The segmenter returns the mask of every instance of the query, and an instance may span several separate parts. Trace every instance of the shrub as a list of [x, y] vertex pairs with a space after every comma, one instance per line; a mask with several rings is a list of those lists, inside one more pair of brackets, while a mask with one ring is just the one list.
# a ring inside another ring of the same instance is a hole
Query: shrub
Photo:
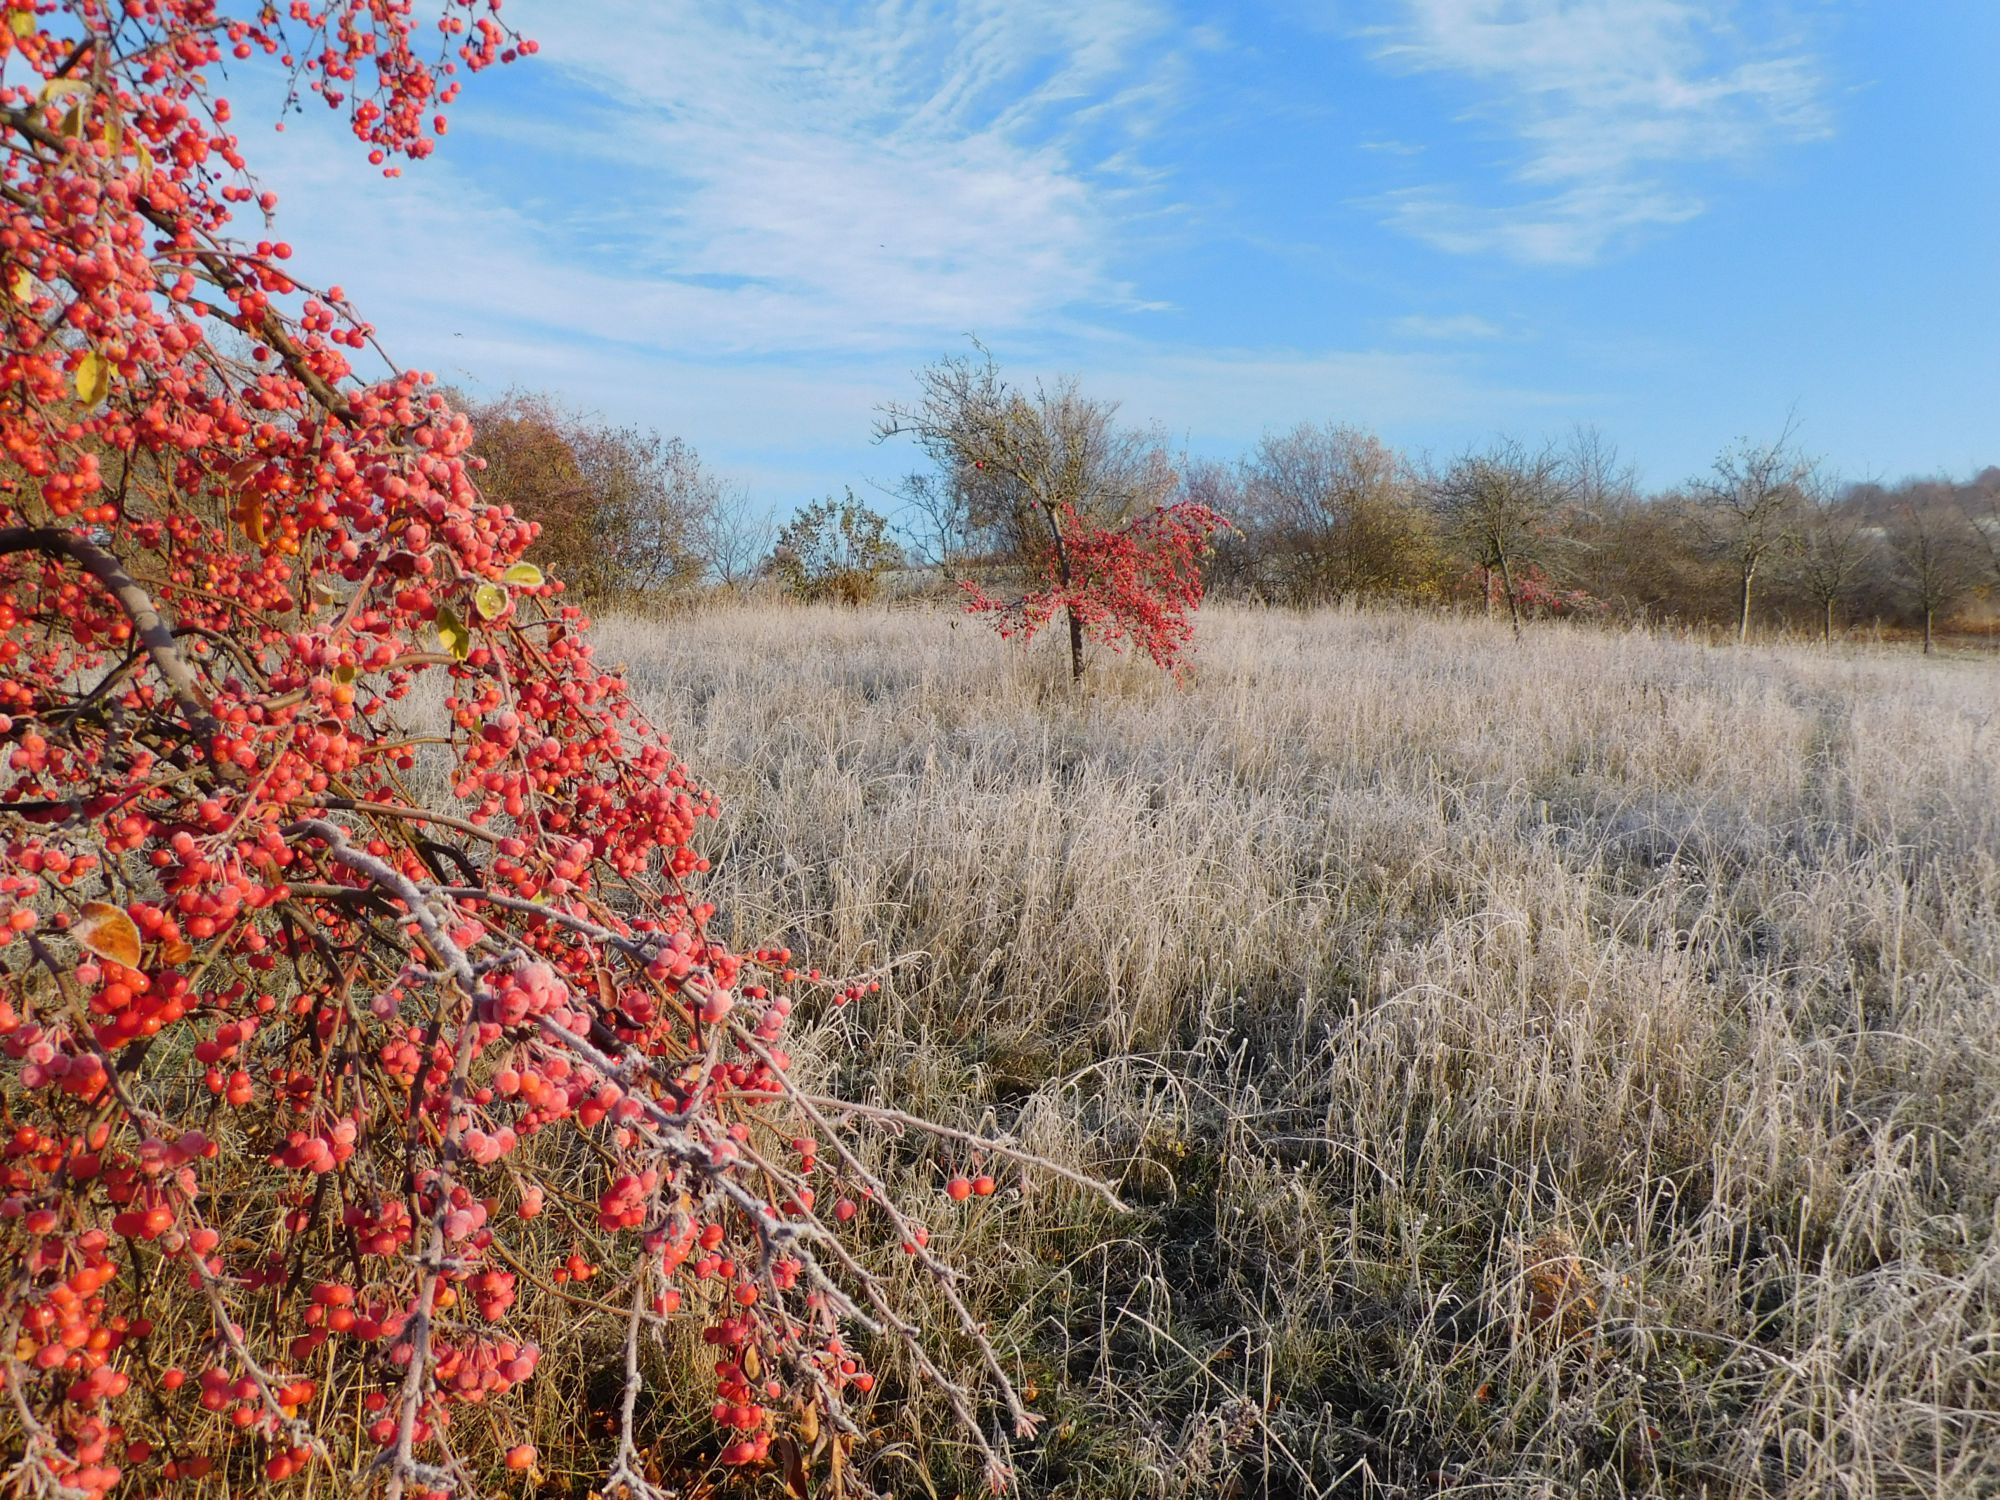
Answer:
[[779, 532], [772, 565], [790, 596], [803, 602], [837, 602], [855, 606], [877, 597], [882, 574], [902, 564], [902, 553], [888, 535], [888, 520], [860, 503], [850, 490], [839, 502], [829, 497], [801, 508]]

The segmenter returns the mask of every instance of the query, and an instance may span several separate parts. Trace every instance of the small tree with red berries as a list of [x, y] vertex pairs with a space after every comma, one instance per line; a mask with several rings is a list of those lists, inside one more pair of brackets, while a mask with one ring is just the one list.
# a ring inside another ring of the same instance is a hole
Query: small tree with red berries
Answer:
[[1494, 614], [1497, 600], [1505, 603], [1514, 636], [1520, 637], [1524, 608], [1560, 602], [1538, 569], [1532, 578], [1523, 572], [1554, 547], [1560, 518], [1573, 506], [1579, 477], [1568, 457], [1551, 446], [1533, 452], [1512, 439], [1499, 439], [1484, 451], [1467, 451], [1446, 468], [1426, 480], [1432, 509], [1445, 541], [1476, 569], [1488, 617]]
[[[203, 1480], [236, 1495], [307, 1475], [333, 1492], [469, 1496], [537, 1463], [520, 1427], [538, 1317], [600, 1318], [625, 1352], [597, 1487], [637, 1497], [659, 1493], [637, 1416], [654, 1334], [686, 1320], [708, 1344], [720, 1459], [744, 1465], [855, 1429], [847, 1408], [871, 1384], [854, 1342], [868, 1330], [946, 1400], [998, 1479], [1006, 1462], [971, 1382], [948, 1371], [863, 1260], [867, 1237], [904, 1249], [935, 1281], [1014, 1433], [1033, 1425], [917, 1221], [893, 1202], [849, 1141], [856, 1126], [917, 1126], [893, 1111], [807, 1095], [789, 1078], [783, 1040], [794, 995], [826, 993], [780, 949], [736, 954], [710, 937], [696, 831], [717, 809], [591, 654], [580, 614], [528, 556], [535, 528], [479, 494], [469, 426], [422, 374], [360, 380], [349, 361], [372, 337], [337, 287], [302, 288], [282, 242], [233, 238], [234, 213], [275, 207], [252, 183], [213, 80], [228, 61], [270, 57], [347, 118], [373, 162], [426, 157], [464, 74], [530, 51], [486, 5], [343, 0], [228, 6], [220, 0], [5, 0], [0, 13], [0, 869], [0, 1448], [8, 1493], [81, 1498]], [[965, 1160], [1029, 1160], [1007, 1141], [937, 1132]], [[456, 807], [429, 806], [410, 790], [416, 776], [449, 784]], [[408, 708], [423, 678], [445, 680], [427, 719]], [[985, 1174], [953, 1177], [951, 1198], [993, 1190]]]
[[1030, 639], [1059, 616], [1066, 622], [1072, 679], [1083, 677], [1086, 639], [1143, 650], [1162, 669], [1177, 671], [1193, 634], [1192, 616], [1203, 598], [1202, 558], [1226, 520], [1213, 509], [1181, 496], [1179, 477], [1158, 437], [1118, 424], [1116, 404], [1083, 396], [1072, 380], [1024, 391], [1011, 387], [982, 348], [978, 358], [947, 357], [920, 373], [920, 400], [884, 408], [877, 436], [913, 435], [938, 472], [912, 482], [929, 499], [948, 494], [953, 527], [963, 529], [985, 576], [961, 579], [970, 611], [990, 617], [1002, 636]]

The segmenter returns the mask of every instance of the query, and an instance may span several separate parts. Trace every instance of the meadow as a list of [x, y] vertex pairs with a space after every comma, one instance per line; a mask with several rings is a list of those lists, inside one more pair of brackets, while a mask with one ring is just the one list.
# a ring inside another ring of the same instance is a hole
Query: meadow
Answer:
[[[1809, 646], [1724, 648], [1638, 632], [1545, 626], [1514, 643], [1503, 625], [1436, 615], [1207, 609], [1186, 684], [1107, 655], [1076, 692], [1052, 644], [1019, 651], [943, 611], [765, 607], [602, 623], [599, 644], [726, 809], [707, 837], [722, 931], [740, 944], [788, 942], [830, 973], [879, 975], [881, 994], [804, 1017], [796, 1043], [804, 1076], [965, 1128], [996, 1127], [1119, 1186], [1122, 1214], [1058, 1182], [1007, 1175], [994, 1198], [949, 1204], [936, 1145], [882, 1135], [874, 1159], [918, 1203], [1047, 1426], [1021, 1460], [1024, 1493], [1051, 1496], [1979, 1496], [2000, 1483], [2000, 680], [1990, 662]], [[895, 1494], [954, 1493], [950, 1425], [888, 1360], [871, 1482]], [[544, 1376], [537, 1424], [549, 1453], [574, 1413], [574, 1388]], [[906, 1274], [913, 1309], [937, 1294]]]

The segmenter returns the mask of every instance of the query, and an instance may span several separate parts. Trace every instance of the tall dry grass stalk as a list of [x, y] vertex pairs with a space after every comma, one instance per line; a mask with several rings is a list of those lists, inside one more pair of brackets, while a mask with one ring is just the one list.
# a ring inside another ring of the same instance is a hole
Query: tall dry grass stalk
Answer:
[[[806, 1067], [897, 1106], [969, 1126], [991, 1115], [1041, 1150], [1119, 1181], [1137, 1208], [1123, 1217], [1041, 1184], [933, 1214], [937, 1234], [1051, 1423], [1023, 1475], [1032, 1495], [1976, 1496], [2000, 1492], [2000, 680], [1989, 665], [1810, 650], [1718, 650], [1650, 636], [1547, 628], [1516, 644], [1484, 622], [1401, 615], [1209, 612], [1186, 690], [1113, 659], [1076, 695], [1052, 652], [1020, 653], [940, 613], [748, 610], [600, 627], [602, 645], [725, 802], [711, 886], [734, 942], [790, 942], [830, 972], [886, 971], [883, 995], [806, 1025]], [[899, 1431], [875, 1482], [914, 1494], [913, 1465], [955, 1482], [922, 1393], [889, 1375]], [[879, 1157], [921, 1201], [956, 1163], [892, 1140]]]

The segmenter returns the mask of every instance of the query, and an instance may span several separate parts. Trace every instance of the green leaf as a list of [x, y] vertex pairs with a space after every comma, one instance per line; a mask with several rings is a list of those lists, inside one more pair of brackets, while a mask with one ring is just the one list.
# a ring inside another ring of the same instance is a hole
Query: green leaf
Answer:
[[447, 653], [459, 661], [467, 660], [471, 649], [471, 637], [467, 626], [449, 605], [439, 605], [436, 616], [436, 627], [440, 641]]
[[106, 398], [109, 387], [109, 363], [94, 350], [85, 353], [76, 371], [75, 382], [78, 397], [88, 406], [95, 406]]
[[493, 620], [505, 612], [508, 604], [507, 594], [502, 588], [491, 583], [483, 583], [476, 588], [474, 597], [475, 607], [483, 620]]
[[526, 562], [517, 562], [506, 569], [503, 575], [504, 580], [507, 584], [526, 587], [540, 587], [545, 580], [539, 566]]

